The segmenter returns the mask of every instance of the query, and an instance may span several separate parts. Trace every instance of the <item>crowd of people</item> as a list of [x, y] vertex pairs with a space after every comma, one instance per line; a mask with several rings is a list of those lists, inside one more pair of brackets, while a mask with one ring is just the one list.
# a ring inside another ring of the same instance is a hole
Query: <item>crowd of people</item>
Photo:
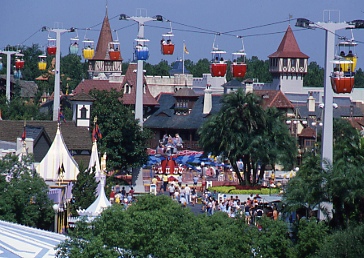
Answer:
[[136, 201], [136, 199], [134, 195], [135, 192], [132, 186], [128, 192], [127, 192], [124, 185], [123, 187], [122, 187], [113, 187], [111, 193], [110, 191], [110, 195], [109, 199], [111, 204], [115, 204], [122, 205], [126, 208]]

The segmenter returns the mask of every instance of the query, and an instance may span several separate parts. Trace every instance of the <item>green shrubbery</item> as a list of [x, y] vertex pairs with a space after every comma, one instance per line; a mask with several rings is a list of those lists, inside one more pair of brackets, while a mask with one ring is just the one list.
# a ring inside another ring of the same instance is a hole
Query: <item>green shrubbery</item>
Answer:
[[264, 195], [273, 194], [277, 194], [281, 191], [280, 190], [279, 188], [260, 188], [240, 189], [236, 189], [236, 187], [234, 186], [217, 186], [215, 187], [211, 187], [207, 190], [211, 191], [215, 191], [219, 193], [236, 194], [260, 194]]

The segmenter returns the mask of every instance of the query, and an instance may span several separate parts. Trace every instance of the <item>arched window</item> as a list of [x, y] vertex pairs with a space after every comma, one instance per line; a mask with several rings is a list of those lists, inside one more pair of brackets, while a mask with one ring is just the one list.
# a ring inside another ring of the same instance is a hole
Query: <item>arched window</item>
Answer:
[[131, 86], [130, 85], [126, 83], [124, 86], [124, 94], [130, 94], [131, 92]]
[[81, 119], [86, 119], [87, 110], [85, 106], [83, 105], [84, 106], [80, 109], [81, 113]]

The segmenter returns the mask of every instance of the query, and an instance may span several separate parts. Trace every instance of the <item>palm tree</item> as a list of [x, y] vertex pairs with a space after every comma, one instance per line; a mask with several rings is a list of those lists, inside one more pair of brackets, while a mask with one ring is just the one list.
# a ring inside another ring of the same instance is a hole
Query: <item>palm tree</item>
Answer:
[[239, 171], [236, 163], [239, 159], [244, 158], [245, 167], [244, 176], [244, 180], [238, 172], [237, 174], [240, 184], [245, 184], [250, 183], [250, 165], [251, 161], [250, 157], [256, 157], [257, 149], [251, 146], [256, 143], [257, 137], [262, 134], [265, 123], [265, 119], [264, 112], [260, 104], [260, 98], [251, 93], [245, 94], [241, 89], [224, 96], [222, 100], [222, 107], [218, 113], [214, 115], [203, 125], [199, 131], [201, 145], [204, 147], [205, 152], [210, 152], [214, 155], [223, 155], [227, 157], [235, 171]]

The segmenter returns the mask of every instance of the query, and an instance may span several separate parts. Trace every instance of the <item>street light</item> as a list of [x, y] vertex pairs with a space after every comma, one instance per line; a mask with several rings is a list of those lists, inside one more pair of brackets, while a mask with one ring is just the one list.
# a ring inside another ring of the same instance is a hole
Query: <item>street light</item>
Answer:
[[54, 204], [52, 207], [54, 211], [55, 215], [54, 222], [54, 232], [58, 233], [58, 218], [59, 206], [58, 204]]

